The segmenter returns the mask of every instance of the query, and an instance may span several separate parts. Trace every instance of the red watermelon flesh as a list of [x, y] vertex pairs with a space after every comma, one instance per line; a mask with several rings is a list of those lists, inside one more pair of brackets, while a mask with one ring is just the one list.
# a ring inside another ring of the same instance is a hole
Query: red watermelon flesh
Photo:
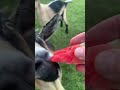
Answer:
[[59, 50], [55, 51], [53, 57], [51, 59], [52, 62], [57, 62], [69, 64], [85, 64], [85, 61], [77, 59], [74, 54], [75, 49], [82, 46], [78, 45], [72, 45], [74, 46], [70, 46], [66, 48]]

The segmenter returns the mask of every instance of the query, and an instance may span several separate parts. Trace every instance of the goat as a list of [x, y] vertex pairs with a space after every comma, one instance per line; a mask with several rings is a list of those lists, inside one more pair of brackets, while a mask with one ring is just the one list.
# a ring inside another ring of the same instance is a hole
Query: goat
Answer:
[[40, 21], [41, 21], [41, 22], [43, 26], [53, 18], [53, 15], [54, 17], [57, 13], [58, 14], [62, 16], [61, 21], [61, 28], [64, 20], [65, 23], [66, 29], [66, 31], [64, 32], [68, 33], [68, 22], [67, 18], [66, 13], [67, 4], [73, 0], [67, 0], [64, 2], [60, 0], [55, 0], [47, 4], [43, 4], [39, 1], [41, 0], [35, 0], [35, 6], [37, 13], [38, 16]]
[[41, 32], [36, 34], [35, 50], [35, 77], [36, 81], [35, 79], [36, 83], [35, 81], [36, 86], [40, 88], [42, 90], [64, 90], [64, 89], [61, 83], [62, 76], [62, 72], [59, 64], [58, 63], [54, 63], [50, 61], [50, 59], [53, 55], [51, 50], [50, 50], [45, 42], [52, 36], [56, 29], [58, 25], [59, 19], [60, 21], [60, 17], [59, 15], [55, 15], [43, 28]]

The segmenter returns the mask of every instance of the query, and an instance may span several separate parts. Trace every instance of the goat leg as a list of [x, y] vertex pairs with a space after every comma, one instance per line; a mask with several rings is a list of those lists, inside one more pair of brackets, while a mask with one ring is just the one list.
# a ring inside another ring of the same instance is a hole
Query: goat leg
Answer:
[[65, 8], [63, 15], [63, 19], [65, 23], [66, 29], [65, 33], [68, 34], [68, 21], [66, 15], [67, 17], [66, 13], [66, 9]]
[[66, 29], [65, 33], [68, 34], [68, 24], [65, 23]]
[[64, 11], [61, 16], [61, 27], [63, 27], [63, 17]]
[[63, 20], [61, 20], [61, 27], [63, 27]]

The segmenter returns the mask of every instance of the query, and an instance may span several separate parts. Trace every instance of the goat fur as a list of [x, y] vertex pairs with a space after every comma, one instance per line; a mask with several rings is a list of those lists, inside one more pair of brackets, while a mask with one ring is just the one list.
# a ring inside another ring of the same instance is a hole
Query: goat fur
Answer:
[[[48, 60], [48, 58], [45, 58], [49, 55], [52, 54], [52, 52], [49, 48], [45, 41], [50, 40], [47, 38], [50, 38], [52, 36], [56, 29], [60, 18], [59, 19], [60, 15], [56, 15], [51, 19], [53, 20], [51, 20], [43, 27], [41, 32], [39, 33], [36, 32], [36, 37], [35, 41], [36, 39], [35, 46], [35, 80], [36, 78], [35, 83], [35, 85], [41, 89], [42, 90], [64, 90], [64, 89], [61, 83], [62, 76], [62, 72], [59, 64], [58, 63], [54, 63]], [[45, 56], [41, 53], [45, 53], [43, 54], [47, 53], [48, 55], [46, 56]], [[49, 58], [50, 60], [50, 57]]]

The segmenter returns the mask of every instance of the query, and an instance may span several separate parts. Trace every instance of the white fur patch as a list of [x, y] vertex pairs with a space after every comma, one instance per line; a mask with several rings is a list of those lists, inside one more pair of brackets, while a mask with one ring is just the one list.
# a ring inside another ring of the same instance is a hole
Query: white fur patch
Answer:
[[41, 89], [42, 90], [65, 90], [62, 85], [61, 82], [61, 80], [59, 78], [53, 82], [45, 82], [40, 80], [36, 80], [35, 85]]
[[35, 43], [35, 57], [38, 53], [40, 57], [41, 55], [41, 58], [44, 53], [48, 53], [48, 56], [46, 57], [45, 58], [49, 60], [53, 55], [53, 54], [44, 48], [42, 47], [37, 43]]
[[67, 2], [72, 2], [72, 0], [67, 0], [64, 2], [69, 3]]

